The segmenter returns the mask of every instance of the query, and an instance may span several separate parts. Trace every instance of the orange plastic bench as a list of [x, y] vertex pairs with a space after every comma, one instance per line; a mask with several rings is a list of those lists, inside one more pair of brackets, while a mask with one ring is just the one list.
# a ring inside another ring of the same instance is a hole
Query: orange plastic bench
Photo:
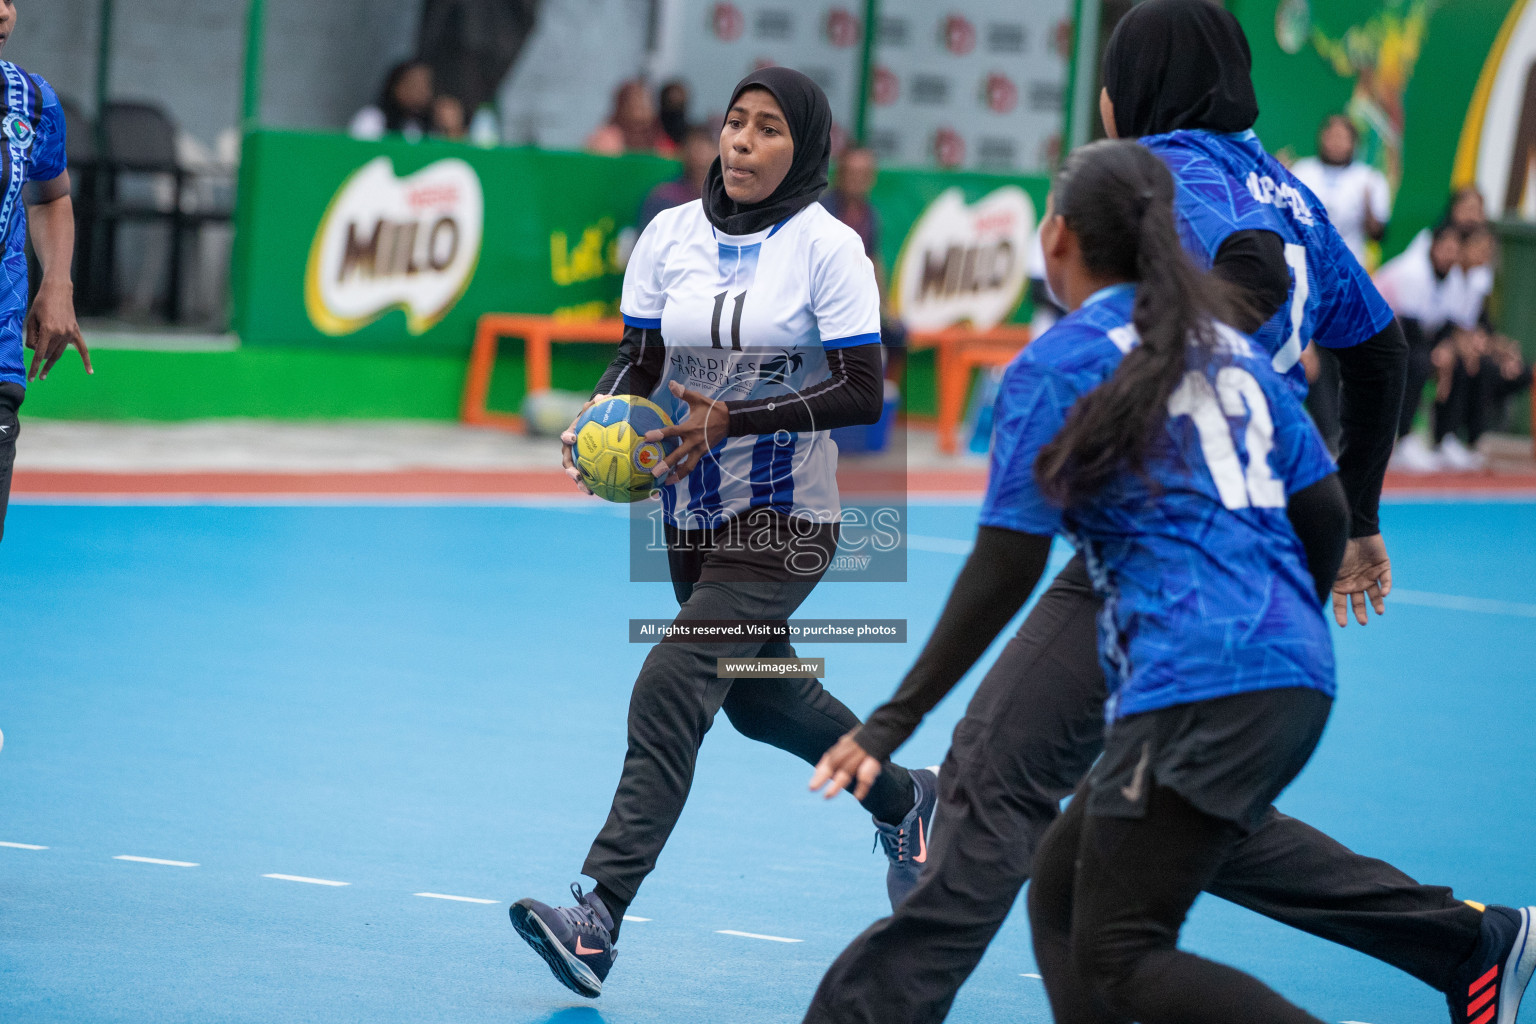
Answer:
[[524, 341], [526, 386], [527, 393], [549, 390], [551, 383], [551, 355], [553, 342], [620, 342], [624, 325], [619, 319], [578, 321], [553, 319], [546, 316], [503, 314], [483, 314], [478, 321], [461, 402], [461, 421], [467, 424], [522, 431], [524, 424], [521, 415], [488, 410], [487, 401], [500, 341], [504, 338], [520, 338]]
[[938, 404], [937, 442], [940, 453], [954, 455], [958, 446], [958, 427], [963, 414], [972, 370], [978, 367], [1006, 366], [1031, 340], [1031, 330], [1025, 325], [1003, 325], [983, 331], [957, 327], [934, 332], [915, 332], [910, 336], [909, 345], [913, 348], [932, 348], [936, 350], [935, 374]]
[[[504, 338], [522, 338], [525, 347], [527, 392], [532, 393], [550, 388], [552, 344], [558, 342], [620, 342], [624, 324], [618, 319], [579, 321], [559, 320], [544, 316], [492, 313], [479, 317], [461, 402], [461, 420], [467, 424], [522, 431], [524, 424], [521, 415], [490, 411], [486, 405], [500, 341]], [[963, 413], [972, 368], [1005, 365], [1031, 340], [1028, 326], [1006, 325], [983, 331], [961, 328], [911, 334], [909, 344], [914, 349], [932, 348], [936, 350], [937, 429], [939, 450], [947, 455], [956, 452], [958, 426]]]

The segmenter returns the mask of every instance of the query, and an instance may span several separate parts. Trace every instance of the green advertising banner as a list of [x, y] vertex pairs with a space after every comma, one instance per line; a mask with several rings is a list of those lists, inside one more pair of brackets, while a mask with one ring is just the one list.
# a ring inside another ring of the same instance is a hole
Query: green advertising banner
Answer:
[[[633, 241], [635, 217], [648, 190], [677, 173], [677, 164], [652, 157], [604, 157], [524, 149], [479, 149], [446, 143], [364, 142], [328, 135], [258, 130], [247, 137], [241, 175], [235, 262], [235, 329], [244, 344], [323, 346], [357, 350], [467, 352], [478, 316], [493, 311], [587, 319], [616, 315], [625, 259]], [[982, 327], [1027, 316], [1027, 266], [1031, 240], [1048, 185], [1045, 179], [956, 172], [889, 171], [882, 175], [872, 199], [882, 219], [882, 257], [890, 276], [890, 303], [919, 331], [966, 322]]]
[[329, 135], [260, 131], [248, 135], [242, 161], [235, 261], [235, 330], [245, 344], [327, 345], [361, 349], [402, 348], [468, 351], [477, 317], [486, 312], [512, 312], [592, 318], [615, 312], [625, 232], [649, 189], [676, 174], [675, 164], [651, 156], [607, 158], [524, 149], [485, 150], [440, 142], [363, 142]]

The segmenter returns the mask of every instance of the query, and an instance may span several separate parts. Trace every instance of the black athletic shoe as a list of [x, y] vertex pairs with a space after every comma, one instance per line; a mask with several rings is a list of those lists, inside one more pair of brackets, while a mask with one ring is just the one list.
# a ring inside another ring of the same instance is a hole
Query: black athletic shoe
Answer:
[[1536, 967], [1536, 946], [1531, 927], [1536, 906], [1517, 909], [1501, 906], [1488, 906], [1483, 910], [1481, 938], [1473, 954], [1459, 970], [1447, 997], [1452, 1024], [1515, 1024], [1520, 1001]]
[[910, 773], [915, 789], [915, 804], [899, 825], [893, 826], [876, 821], [877, 840], [883, 847], [889, 862], [886, 888], [894, 912], [917, 885], [928, 858], [928, 847], [938, 803], [937, 784], [938, 765], [929, 768], [914, 770]]
[[577, 902], [575, 907], [554, 908], [532, 899], [521, 899], [509, 908], [510, 921], [519, 934], [547, 963], [557, 979], [572, 991], [589, 998], [597, 998], [601, 993], [603, 983], [617, 955], [611, 937], [613, 921], [607, 909], [595, 893], [583, 895], [578, 884], [572, 884], [571, 889]]

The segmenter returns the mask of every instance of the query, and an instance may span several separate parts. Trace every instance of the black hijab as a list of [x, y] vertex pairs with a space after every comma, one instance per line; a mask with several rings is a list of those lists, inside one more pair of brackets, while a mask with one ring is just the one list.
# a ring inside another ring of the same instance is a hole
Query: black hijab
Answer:
[[1132, 8], [1118, 23], [1105, 49], [1102, 68], [1104, 85], [1114, 106], [1116, 129], [1121, 138], [1136, 138], [1185, 128], [1227, 133], [1250, 129], [1258, 117], [1258, 106], [1251, 79], [1251, 55], [1246, 38], [1234, 15], [1209, 0], [1149, 0]]
[[705, 215], [719, 231], [733, 235], [751, 234], [772, 226], [814, 203], [827, 185], [831, 145], [832, 112], [825, 93], [814, 81], [797, 71], [782, 67], [770, 67], [750, 74], [736, 85], [728, 105], [728, 110], [747, 89], [759, 86], [772, 94], [783, 111], [794, 147], [792, 163], [784, 179], [766, 199], [756, 204], [737, 204], [725, 191], [721, 161], [718, 156], [709, 169], [703, 193]]

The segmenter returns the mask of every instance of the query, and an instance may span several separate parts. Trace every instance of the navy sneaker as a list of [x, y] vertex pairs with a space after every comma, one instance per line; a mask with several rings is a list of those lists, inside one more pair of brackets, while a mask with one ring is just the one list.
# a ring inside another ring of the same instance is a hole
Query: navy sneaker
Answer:
[[938, 765], [910, 772], [915, 791], [915, 804], [899, 825], [893, 826], [876, 821], [877, 841], [883, 847], [889, 862], [887, 874], [887, 889], [893, 911], [898, 908], [917, 885], [928, 858], [928, 847], [938, 803], [937, 781]]
[[519, 934], [547, 963], [557, 979], [568, 988], [584, 997], [595, 998], [601, 994], [603, 983], [617, 955], [611, 937], [613, 921], [607, 909], [595, 893], [583, 895], [579, 885], [572, 883], [571, 890], [578, 903], [573, 907], [553, 908], [533, 899], [521, 899], [508, 909], [512, 924]]
[[1468, 901], [1470, 905], [1483, 910], [1480, 940], [1473, 954], [1460, 968], [1447, 998], [1453, 1024], [1515, 1024], [1520, 1001], [1536, 967], [1536, 944], [1530, 931], [1536, 906], [1518, 909], [1501, 906], [1482, 906]]

